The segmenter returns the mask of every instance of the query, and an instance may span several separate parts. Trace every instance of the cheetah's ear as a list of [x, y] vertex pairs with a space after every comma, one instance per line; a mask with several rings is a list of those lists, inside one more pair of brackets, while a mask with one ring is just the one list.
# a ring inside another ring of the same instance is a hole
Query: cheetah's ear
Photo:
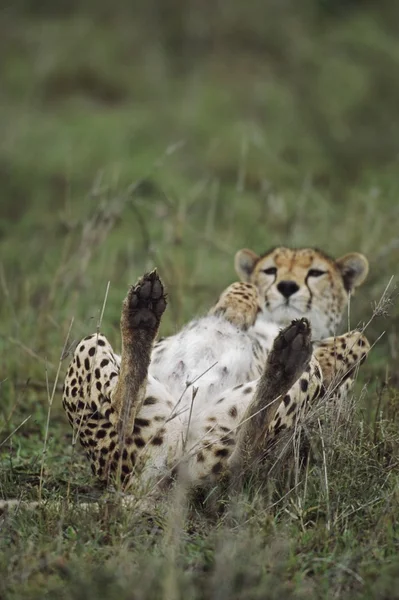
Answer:
[[250, 282], [250, 277], [259, 258], [257, 254], [252, 251], [248, 249], [241, 249], [236, 253], [234, 262], [236, 271], [242, 281], [246, 282]]
[[369, 267], [368, 261], [365, 256], [359, 253], [349, 253], [340, 258], [335, 261], [336, 265], [341, 273], [344, 283], [345, 289], [349, 292], [353, 290], [353, 288], [360, 286], [364, 281], [368, 275]]

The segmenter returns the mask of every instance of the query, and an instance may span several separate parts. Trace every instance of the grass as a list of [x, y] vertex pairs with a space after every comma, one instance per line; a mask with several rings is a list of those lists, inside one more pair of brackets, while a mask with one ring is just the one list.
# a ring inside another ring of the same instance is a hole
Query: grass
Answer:
[[[129, 284], [156, 264], [169, 290], [170, 302], [160, 334], [168, 335], [212, 304], [222, 289], [234, 280], [233, 255], [243, 245], [261, 251], [279, 244], [319, 246], [336, 257], [350, 251], [363, 251], [370, 260], [370, 278], [351, 301], [350, 325], [367, 322], [398, 265], [397, 95], [398, 43], [389, 13], [355, 12], [317, 27], [287, 17], [282, 40], [272, 34], [282, 15], [270, 13], [262, 26], [255, 9], [244, 14], [238, 9], [219, 22], [211, 52], [207, 43], [177, 66], [159, 44], [148, 44], [147, 30], [131, 19], [95, 20], [76, 12], [66, 17], [17, 17], [9, 12], [0, 24], [2, 66], [0, 165], [1, 198], [0, 209], [0, 491], [3, 498], [37, 499], [39, 490], [46, 501], [100, 497], [80, 450], [72, 447], [72, 436], [57, 391], [49, 409], [60, 357], [73, 318], [70, 343], [95, 330], [109, 284], [102, 329], [117, 348], [120, 303]], [[306, 473], [277, 469], [266, 481], [254, 476], [239, 495], [229, 498], [220, 514], [184, 498], [164, 499], [150, 519], [133, 512], [104, 506], [97, 515], [63, 503], [60, 512], [50, 505], [32, 513], [21, 509], [0, 520], [0, 598], [171, 599], [183, 597], [225, 599], [288, 598], [354, 598], [393, 599], [399, 597], [398, 476], [399, 461], [397, 335], [399, 319], [395, 281], [390, 288], [391, 303], [373, 319], [366, 332], [373, 343], [385, 331], [362, 370], [355, 396], [339, 422], [328, 423], [322, 428], [323, 452], [318, 428], [309, 433], [316, 457]], [[68, 358], [61, 361], [61, 384]], [[191, 35], [211, 35], [209, 27]]]

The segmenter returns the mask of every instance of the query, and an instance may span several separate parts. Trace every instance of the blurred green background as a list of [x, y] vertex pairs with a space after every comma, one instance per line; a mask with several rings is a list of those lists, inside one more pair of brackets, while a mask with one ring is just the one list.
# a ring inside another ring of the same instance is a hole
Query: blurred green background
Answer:
[[[76, 489], [93, 490], [86, 459], [71, 447], [71, 434], [57, 393], [52, 407], [46, 453], [44, 445], [49, 394], [60, 363], [59, 388], [69, 358], [59, 359], [73, 318], [68, 344], [95, 330], [105, 303], [102, 329], [118, 349], [120, 305], [128, 286], [145, 270], [157, 266], [170, 294], [161, 334], [169, 334], [211, 305], [223, 288], [234, 280], [233, 255], [243, 245], [261, 252], [274, 245], [318, 246], [335, 257], [351, 251], [364, 252], [370, 261], [370, 277], [354, 297], [343, 328], [372, 320], [366, 332], [375, 346], [361, 374], [363, 390], [358, 408], [360, 417], [340, 428], [339, 439], [329, 443], [326, 473], [316, 461], [303, 491], [271, 495], [258, 494], [257, 504], [249, 501], [235, 527], [209, 527], [209, 521], [183, 531], [184, 544], [175, 550], [176, 564], [159, 541], [158, 529], [130, 522], [134, 514], [104, 521], [48, 510], [0, 522], [0, 598], [103, 598], [136, 599], [185, 597], [229, 599], [274, 598], [360, 598], [367, 588], [372, 599], [398, 598], [397, 440], [399, 315], [395, 281], [399, 259], [399, 3], [391, 0], [248, 0], [147, 0], [140, 2], [94, 0], [15, 0], [0, 12], [0, 496], [36, 498], [39, 478], [44, 498], [64, 498]], [[375, 308], [390, 281], [388, 296]], [[41, 479], [38, 474], [44, 456], [46, 465]], [[330, 497], [323, 486], [328, 472]]]

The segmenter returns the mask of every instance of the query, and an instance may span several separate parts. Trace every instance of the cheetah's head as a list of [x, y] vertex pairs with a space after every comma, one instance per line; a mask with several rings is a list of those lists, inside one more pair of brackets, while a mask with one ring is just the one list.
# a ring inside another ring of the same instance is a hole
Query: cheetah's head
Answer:
[[350, 295], [354, 289], [363, 283], [368, 273], [368, 260], [360, 253], [351, 253], [334, 260], [319, 250], [310, 248], [292, 249], [284, 247], [277, 247], [260, 256], [248, 249], [239, 250], [235, 257], [235, 269], [242, 280], [256, 285], [264, 302], [263, 318], [282, 326], [286, 325], [292, 320], [299, 317], [307, 317], [312, 325], [314, 339], [321, 339], [335, 334], [342, 317]]

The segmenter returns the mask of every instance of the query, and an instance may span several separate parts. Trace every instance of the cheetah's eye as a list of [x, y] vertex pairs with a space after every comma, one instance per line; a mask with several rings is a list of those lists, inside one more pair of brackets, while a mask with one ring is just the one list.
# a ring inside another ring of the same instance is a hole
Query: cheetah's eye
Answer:
[[263, 269], [263, 272], [268, 275], [275, 275], [277, 272], [277, 268], [275, 267], [268, 267], [270, 268]]
[[319, 277], [326, 273], [324, 271], [317, 269], [310, 269], [308, 272], [308, 276], [313, 277]]

